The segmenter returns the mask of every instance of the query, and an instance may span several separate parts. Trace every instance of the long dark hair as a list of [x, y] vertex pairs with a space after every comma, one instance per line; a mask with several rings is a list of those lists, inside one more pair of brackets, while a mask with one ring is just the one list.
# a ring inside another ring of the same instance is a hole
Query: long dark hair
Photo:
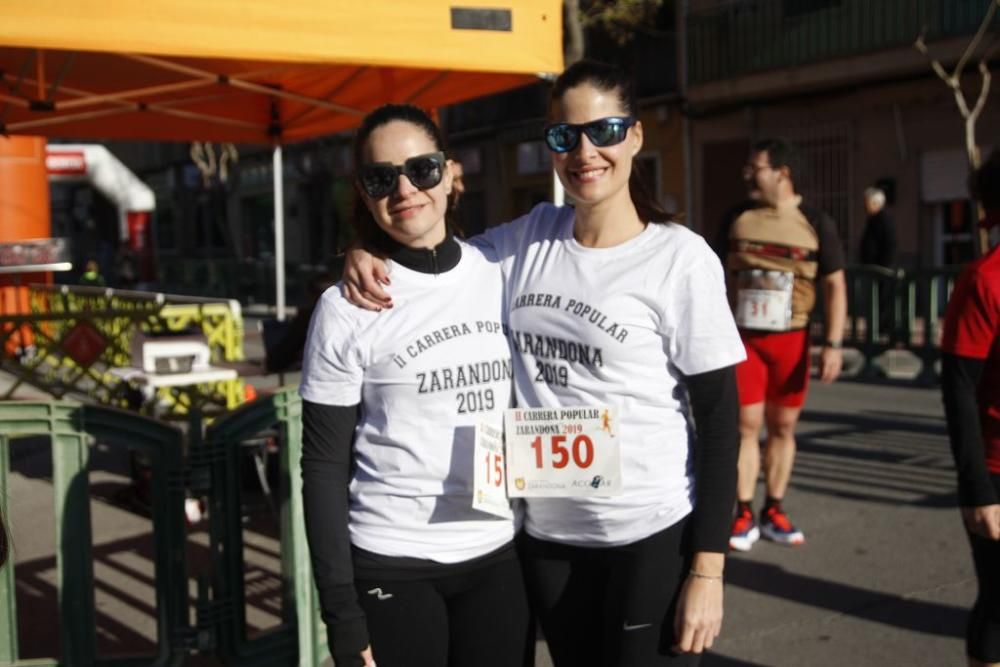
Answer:
[[[622, 109], [630, 116], [637, 117], [638, 107], [633, 83], [619, 67], [592, 60], [581, 60], [568, 67], [555, 81], [550, 91], [549, 108], [556, 102], [560, 101], [567, 91], [587, 83], [601, 91], [614, 91], [618, 96]], [[645, 183], [638, 163], [633, 159], [629, 181], [630, 197], [642, 222], [664, 223], [673, 221], [674, 217], [661, 206]]]
[[[379, 107], [365, 116], [355, 135], [352, 152], [355, 181], [357, 177], [357, 171], [364, 162], [364, 149], [372, 133], [377, 129], [394, 121], [407, 122], [424, 131], [433, 143], [438, 151], [446, 152], [445, 143], [440, 129], [431, 117], [423, 110], [415, 106], [407, 104], [387, 104]], [[377, 225], [360, 194], [355, 199], [354, 211], [352, 222], [361, 243], [368, 249], [384, 250], [398, 245]], [[456, 227], [452, 219], [451, 197], [449, 197], [449, 206], [445, 217], [449, 232], [455, 233]]]

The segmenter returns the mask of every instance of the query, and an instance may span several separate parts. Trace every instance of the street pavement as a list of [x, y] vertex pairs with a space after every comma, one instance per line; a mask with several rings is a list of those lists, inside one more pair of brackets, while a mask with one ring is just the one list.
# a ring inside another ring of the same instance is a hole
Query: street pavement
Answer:
[[[761, 541], [747, 554], [732, 554], [726, 568], [726, 615], [722, 636], [702, 663], [706, 667], [790, 665], [871, 667], [897, 665], [964, 665], [962, 638], [966, 613], [977, 592], [966, 542], [955, 505], [954, 478], [938, 389], [893, 382], [844, 381], [829, 386], [813, 384], [799, 433], [799, 454], [785, 506], [807, 537], [804, 546], [789, 548]], [[96, 447], [91, 478], [98, 633], [101, 654], [151, 653], [156, 639], [149, 521], [130, 499], [127, 472], [120, 455]], [[44, 448], [26, 441], [14, 445], [9, 503], [16, 554], [22, 658], [50, 655], [59, 651], [48, 621], [55, 613], [51, 466]], [[277, 517], [262, 503], [247, 516], [247, 617], [250, 633], [259, 633], [280, 624], [280, 564]], [[192, 603], [195, 595], [194, 575], [208, 566], [208, 539], [204, 522], [190, 527], [189, 571]], [[278, 377], [253, 378], [261, 390], [279, 385]], [[536, 667], [552, 665], [541, 644]], [[285, 384], [297, 382], [297, 375], [284, 376]], [[252, 330], [248, 340], [248, 355], [254, 343]], [[187, 664], [214, 664], [201, 658]]]
[[789, 548], [761, 540], [749, 554], [732, 554], [727, 563], [726, 614], [722, 636], [703, 665], [710, 667], [745, 665], [875, 666], [894, 665], [964, 665], [963, 637], [966, 612], [975, 598], [976, 585], [965, 537], [955, 505], [954, 475], [938, 389], [844, 382], [829, 386], [813, 384], [799, 432], [799, 453], [785, 508], [807, 537], [804, 546]]

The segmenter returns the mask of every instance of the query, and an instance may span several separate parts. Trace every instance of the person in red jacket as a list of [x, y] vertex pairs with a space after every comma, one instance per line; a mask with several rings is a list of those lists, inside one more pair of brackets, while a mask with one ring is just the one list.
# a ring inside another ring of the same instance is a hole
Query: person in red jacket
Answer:
[[[1000, 665], [1000, 246], [996, 246], [985, 255], [967, 266], [957, 281], [948, 306], [942, 342], [942, 391], [950, 439], [958, 476], [958, 499], [970, 542], [980, 592], [971, 611], [967, 631], [966, 650], [970, 666]], [[994, 151], [990, 158], [973, 176], [972, 186], [987, 211], [983, 225], [990, 227], [1000, 224], [1000, 151]]]

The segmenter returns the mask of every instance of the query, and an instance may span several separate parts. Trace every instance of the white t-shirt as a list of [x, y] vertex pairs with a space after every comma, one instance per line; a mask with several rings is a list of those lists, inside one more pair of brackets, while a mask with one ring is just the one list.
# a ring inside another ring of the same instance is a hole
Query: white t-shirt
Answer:
[[610, 546], [630, 543], [669, 527], [691, 512], [693, 495], [691, 443], [694, 435], [682, 376], [703, 373], [739, 363], [746, 355], [731, 314], [720, 261], [701, 237], [679, 224], [649, 224], [639, 235], [617, 246], [597, 249], [584, 247], [573, 238], [574, 209], [541, 204], [521, 219], [489, 230], [475, 242], [502, 262], [506, 284], [504, 310], [510, 330], [518, 405], [529, 407], [616, 405], [619, 410], [623, 495], [605, 498], [527, 498], [526, 530], [535, 537], [568, 544]]
[[339, 285], [325, 291], [313, 317], [304, 355], [300, 395], [308, 401], [330, 405], [363, 405], [354, 443], [355, 470], [350, 485], [350, 534], [353, 545], [382, 555], [422, 558], [444, 563], [461, 562], [493, 551], [513, 539], [518, 524], [472, 509], [474, 428], [478, 419], [489, 418], [499, 427], [504, 409], [511, 405], [512, 367], [510, 352], [501, 324], [502, 279], [498, 263], [487, 261], [481, 252], [463, 242], [461, 260], [452, 270], [436, 275], [417, 272], [389, 261], [395, 307], [378, 313], [355, 308], [341, 296]]

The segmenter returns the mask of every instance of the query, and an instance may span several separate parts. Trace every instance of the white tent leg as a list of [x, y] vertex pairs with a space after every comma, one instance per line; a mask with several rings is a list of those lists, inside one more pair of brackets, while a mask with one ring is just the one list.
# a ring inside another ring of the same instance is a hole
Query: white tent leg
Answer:
[[283, 172], [282, 147], [276, 143], [273, 152], [274, 221], [276, 310], [276, 319], [283, 322], [285, 318], [285, 258], [284, 235]]

